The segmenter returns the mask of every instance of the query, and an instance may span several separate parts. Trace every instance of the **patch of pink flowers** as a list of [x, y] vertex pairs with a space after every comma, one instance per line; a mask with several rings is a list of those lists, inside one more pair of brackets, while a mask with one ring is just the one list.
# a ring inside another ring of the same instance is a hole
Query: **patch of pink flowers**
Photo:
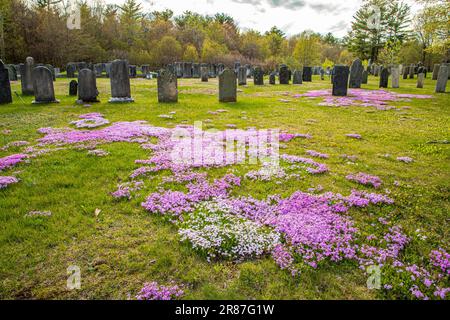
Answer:
[[292, 155], [283, 154], [280, 158], [290, 163], [301, 163], [307, 165], [306, 169], [309, 173], [314, 174], [319, 174], [324, 173], [328, 171], [328, 167], [325, 164], [319, 163], [311, 159]]
[[184, 293], [182, 289], [177, 285], [172, 285], [168, 286], [160, 285], [156, 282], [149, 282], [151, 283], [146, 283], [139, 293], [136, 297], [137, 300], [172, 300], [181, 297]]
[[0, 159], [0, 171], [2, 171], [8, 168], [10, 168], [16, 165], [21, 162], [29, 156], [25, 154], [15, 154], [13, 155], [8, 156], [1, 158]]
[[444, 249], [440, 248], [437, 250], [433, 250], [430, 254], [430, 261], [433, 266], [438, 268], [445, 274], [450, 275], [450, 254], [445, 251]]
[[5, 188], [12, 184], [18, 183], [19, 181], [16, 177], [10, 176], [0, 176], [0, 189], [1, 189]]
[[89, 113], [87, 114], [83, 114], [78, 117], [82, 120], [72, 121], [71, 124], [73, 124], [78, 128], [95, 128], [109, 123], [109, 121], [103, 117], [103, 115], [99, 113]]
[[352, 181], [356, 182], [363, 185], [370, 185], [374, 187], [374, 188], [378, 188], [381, 186], [382, 182], [380, 178], [376, 176], [360, 172], [361, 173], [355, 174], [351, 174], [346, 176], [346, 179]]
[[355, 139], [362, 139], [362, 136], [359, 134], [353, 133], [349, 133], [351, 134], [346, 134], [346, 138], [347, 137]]
[[314, 157], [320, 158], [323, 159], [327, 159], [330, 157], [326, 154], [325, 154], [318, 152], [314, 150], [307, 150], [306, 153], [311, 156]]

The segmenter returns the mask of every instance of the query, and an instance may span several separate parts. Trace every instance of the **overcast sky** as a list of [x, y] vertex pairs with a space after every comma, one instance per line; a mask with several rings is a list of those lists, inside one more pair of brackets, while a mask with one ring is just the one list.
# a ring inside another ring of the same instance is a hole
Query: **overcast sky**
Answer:
[[[331, 32], [340, 37], [344, 36], [349, 28], [352, 17], [363, 1], [361, 0], [141, 0], [144, 7], [151, 10], [162, 10], [167, 8], [173, 10], [176, 16], [187, 10], [203, 14], [214, 14], [218, 12], [223, 12], [232, 16], [238, 23], [241, 29], [251, 28], [263, 32], [269, 30], [272, 26], [276, 26], [289, 35], [297, 34], [306, 29], [310, 29], [316, 32], [324, 33]], [[103, 0], [108, 3], [122, 3], [124, 0]], [[405, 1], [413, 5], [413, 12], [419, 8], [412, 0]]]

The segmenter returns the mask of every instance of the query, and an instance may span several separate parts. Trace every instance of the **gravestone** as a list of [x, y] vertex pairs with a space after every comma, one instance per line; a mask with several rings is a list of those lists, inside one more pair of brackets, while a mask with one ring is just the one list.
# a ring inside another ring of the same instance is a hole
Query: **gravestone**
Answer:
[[209, 78], [209, 68], [206, 66], [202, 66], [200, 71], [201, 75], [201, 81], [204, 82], [208, 82]]
[[380, 74], [380, 78], [379, 87], [382, 88], [388, 88], [389, 71], [388, 68], [383, 67]]
[[26, 64], [21, 64], [21, 80], [22, 94], [25, 95], [33, 95], [34, 91], [32, 73], [32, 71], [34, 67], [34, 59], [31, 57], [27, 57], [25, 63]]
[[76, 67], [75, 63], [68, 63], [66, 66], [66, 70], [67, 78], [73, 78], [75, 77]]
[[325, 70], [324, 72], [323, 68], [320, 68], [320, 72], [319, 70], [320, 74], [320, 75], [322, 82], [324, 80]]
[[437, 80], [440, 66], [440, 64], [434, 64], [432, 76], [432, 80]]
[[10, 82], [11, 81], [17, 81], [17, 73], [15, 68], [14, 65], [5, 65], [5, 69], [6, 68], [8, 72]]
[[238, 85], [247, 85], [247, 69], [243, 66], [239, 66], [238, 69]]
[[216, 67], [215, 65], [216, 74], [219, 74], [223, 72], [225, 68], [225, 65], [223, 63], [219, 63]]
[[78, 82], [75, 80], [71, 80], [69, 84], [69, 95], [72, 96], [76, 96], [78, 91]]
[[76, 68], [77, 72], [79, 72], [84, 69], [87, 68], [88, 68], [88, 64], [85, 62], [77, 62], [76, 64]]
[[303, 81], [306, 82], [312, 82], [312, 67], [309, 67], [305, 66], [307, 67], [303, 67]]
[[159, 72], [157, 80], [158, 96], [158, 102], [163, 103], [173, 103], [178, 102], [178, 94], [177, 79], [176, 70], [172, 71], [173, 70], [163, 69]]
[[190, 62], [184, 62], [183, 65], [183, 78], [192, 78], [192, 63]]
[[129, 68], [129, 74], [130, 78], [136, 78], [137, 74], [137, 69], [136, 65], [130, 65]]
[[350, 75], [349, 88], [361, 88], [362, 78], [362, 74], [364, 70], [362, 63], [360, 59], [357, 59], [353, 61], [353, 62], [350, 69]]
[[[423, 88], [424, 84], [425, 74], [423, 72], [419, 72], [421, 73], [418, 73], [417, 84], [417, 88]], [[421, 71], [423, 71], [422, 69]]]
[[52, 77], [53, 81], [57, 81], [56, 80], [55, 68], [52, 65], [48, 64], [44, 65], [46, 67], [51, 71], [52, 75]]
[[264, 73], [261, 67], [257, 66], [254, 70], [254, 85], [264, 85]]
[[5, 104], [12, 103], [11, 86], [10, 87], [9, 75], [9, 71], [4, 65], [2, 60], [0, 60], [0, 104]]
[[400, 70], [398, 66], [394, 66], [391, 68], [392, 78], [391, 84], [392, 88], [399, 88], [399, 86]]
[[269, 75], [269, 84], [271, 85], [275, 85], [276, 83], [276, 72], [271, 72]]
[[128, 63], [126, 60], [114, 60], [111, 65], [110, 75], [111, 91], [112, 98], [108, 101], [112, 103], [135, 102], [131, 97], [130, 81], [128, 73], [129, 72]]
[[446, 64], [441, 64], [440, 66], [438, 75], [437, 80], [435, 92], [438, 93], [445, 93], [446, 89], [446, 87], [449, 75], [449, 66]]
[[[147, 78], [148, 73], [149, 75], [150, 70], [150, 66], [147, 64], [145, 64], [141, 66], [141, 71], [143, 75], [144, 78]], [[176, 68], [176, 65], [175, 66]]]
[[247, 64], [245, 65], [246, 69], [247, 78], [251, 78], [252, 76], [252, 69], [250, 64]]
[[289, 72], [289, 68], [285, 65], [284, 64], [280, 66], [279, 71], [279, 80], [280, 84], [285, 84], [283, 85], [289, 84], [290, 80]]
[[35, 99], [32, 103], [34, 104], [47, 103], [60, 103], [55, 98], [52, 73], [47, 67], [43, 66], [36, 66], [32, 71], [33, 87]]
[[183, 64], [180, 62], [175, 62], [174, 67], [175, 65], [176, 76], [179, 78], [183, 77]]
[[239, 69], [241, 66], [241, 65], [240, 61], [236, 61], [234, 64], [234, 69], [237, 75]]
[[302, 84], [303, 80], [303, 75], [302, 70], [294, 70], [293, 77], [293, 84]]
[[200, 78], [200, 64], [198, 63], [193, 63], [192, 66], [192, 77], [195, 78]]
[[97, 98], [98, 94], [96, 83], [96, 75], [92, 70], [88, 69], [84, 69], [79, 72], [78, 77], [78, 99], [77, 103], [96, 102], [100, 102]]
[[98, 63], [94, 65], [95, 76], [97, 77], [101, 77], [103, 72], [103, 65], [102, 63]]
[[223, 72], [219, 74], [219, 102], [237, 102], [237, 84], [236, 73], [232, 70], [226, 68]]
[[338, 65], [336, 65], [333, 70], [333, 84], [332, 95], [335, 96], [346, 96], [347, 94], [347, 89], [350, 71], [348, 66]]
[[405, 81], [408, 77], [409, 73], [409, 67], [407, 66], [406, 65], [403, 69], [403, 78]]
[[112, 63], [105, 63], [105, 69], [106, 77], [109, 78], [110, 78], [111, 69]]
[[362, 84], [368, 84], [368, 76], [369, 72], [366, 70], [364, 70], [362, 74]]
[[415, 68], [416, 68], [414, 64], [411, 64], [409, 68], [409, 79], [414, 79], [415, 72]]

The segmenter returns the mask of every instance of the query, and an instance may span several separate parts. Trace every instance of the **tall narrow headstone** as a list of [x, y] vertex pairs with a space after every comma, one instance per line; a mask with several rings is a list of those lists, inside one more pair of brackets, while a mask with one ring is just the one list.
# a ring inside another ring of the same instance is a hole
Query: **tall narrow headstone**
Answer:
[[271, 85], [275, 85], [276, 83], [276, 71], [275, 73], [274, 71], [270, 73], [269, 76], [269, 84]]
[[302, 84], [303, 80], [303, 75], [302, 70], [294, 70], [293, 77], [293, 84]]
[[92, 70], [88, 69], [84, 69], [79, 72], [78, 77], [78, 99], [77, 103], [94, 102], [100, 102], [97, 98], [98, 94], [96, 83], [96, 75]]
[[60, 103], [55, 98], [52, 73], [49, 69], [43, 66], [37, 66], [32, 70], [33, 87], [35, 99], [32, 103], [34, 104], [47, 103]]
[[409, 79], [414, 79], [415, 71], [416, 66], [413, 64], [411, 64], [409, 70]]
[[22, 94], [25, 95], [33, 95], [34, 91], [32, 73], [32, 71], [34, 67], [34, 59], [31, 57], [27, 57], [25, 63], [26, 64], [21, 64], [21, 80]]
[[208, 82], [209, 78], [209, 68], [206, 66], [202, 66], [200, 71], [201, 73], [201, 81], [204, 82]]
[[110, 77], [111, 89], [111, 94], [112, 96], [109, 102], [114, 103], [131, 102], [135, 102], [131, 97], [130, 81], [128, 73], [128, 62], [125, 60], [114, 60], [111, 65]]
[[247, 85], [247, 69], [243, 66], [239, 66], [238, 69], [238, 85]]
[[404, 66], [403, 69], [403, 78], [404, 80], [408, 79], [409, 72], [409, 68], [408, 66]]
[[440, 66], [440, 64], [434, 64], [432, 76], [432, 80], [437, 80]]
[[195, 78], [200, 78], [200, 64], [198, 63], [193, 63], [192, 66], [192, 77]]
[[102, 63], [98, 63], [94, 65], [94, 69], [96, 77], [101, 77], [102, 75], [103, 69], [103, 65]]
[[280, 66], [279, 71], [279, 80], [280, 84], [285, 84], [283, 85], [289, 84], [290, 80], [289, 72], [289, 68], [285, 65], [284, 64]]
[[76, 96], [78, 91], [78, 82], [75, 80], [71, 80], [69, 84], [69, 95], [72, 96]]
[[130, 78], [136, 78], [137, 74], [137, 69], [136, 65], [130, 65], [129, 68], [129, 74]]
[[161, 69], [158, 75], [157, 81], [158, 95], [158, 103], [174, 103], [178, 102], [178, 87], [177, 83], [178, 79], [176, 74], [176, 70]]
[[362, 74], [364, 70], [362, 63], [360, 59], [355, 59], [351, 65], [350, 74], [349, 88], [361, 88], [362, 78]]
[[11, 87], [10, 84], [9, 77], [9, 73], [8, 69], [4, 65], [2, 60], [0, 60], [0, 104], [5, 104], [12, 103]]
[[76, 64], [74, 63], [68, 63], [66, 66], [66, 70], [67, 78], [74, 78], [75, 76], [76, 68]]
[[306, 82], [311, 82], [312, 80], [312, 67], [305, 66], [304, 68], [303, 66], [303, 81]]
[[424, 84], [425, 74], [423, 72], [419, 72], [421, 73], [418, 73], [417, 84], [417, 88], [423, 88]]
[[264, 85], [264, 73], [261, 67], [257, 66], [254, 70], [254, 85]]
[[192, 78], [192, 63], [190, 62], [184, 62], [183, 65], [183, 78]]
[[333, 84], [332, 95], [335, 96], [346, 96], [347, 94], [347, 90], [349, 75], [349, 67], [347, 66], [340, 65], [336, 65], [333, 70], [334, 70], [333, 77]]
[[391, 69], [392, 77], [391, 84], [392, 88], [399, 88], [399, 86], [400, 70], [398, 66], [393, 66]]
[[438, 93], [445, 93], [446, 89], [446, 87], [449, 75], [449, 69], [448, 65], [444, 64], [441, 64], [440, 66], [438, 75], [437, 80], [435, 92]]
[[112, 63], [105, 63], [105, 69], [106, 77], [109, 78], [110, 78], [111, 69]]
[[232, 70], [226, 68], [223, 72], [219, 74], [219, 102], [237, 102], [237, 84], [236, 73]]
[[366, 70], [364, 70], [362, 74], [362, 84], [368, 84], [368, 78], [369, 72]]
[[14, 65], [4, 65], [8, 72], [9, 76], [9, 80], [12, 81], [17, 81], [17, 73], [15, 68]]
[[380, 74], [380, 78], [379, 87], [382, 88], [388, 88], [389, 71], [388, 68], [384, 67], [383, 67]]

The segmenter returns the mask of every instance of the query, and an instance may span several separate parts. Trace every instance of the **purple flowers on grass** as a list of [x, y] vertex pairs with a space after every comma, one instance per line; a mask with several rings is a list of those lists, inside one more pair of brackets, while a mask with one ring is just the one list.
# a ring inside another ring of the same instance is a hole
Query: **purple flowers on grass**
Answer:
[[90, 113], [82, 115], [78, 116], [82, 120], [72, 121], [71, 124], [73, 124], [78, 128], [95, 128], [109, 123], [109, 121], [103, 117], [103, 115], [99, 113]]
[[21, 162], [28, 157], [26, 154], [13, 154], [15, 155], [8, 156], [1, 158], [0, 159], [0, 171], [2, 171], [8, 168], [12, 167]]
[[174, 285], [168, 286], [160, 285], [156, 282], [149, 282], [151, 283], [146, 283], [139, 293], [136, 297], [137, 300], [170, 300], [175, 299], [181, 297], [184, 293], [182, 289], [178, 285]]
[[14, 184], [19, 182], [19, 179], [15, 178], [17, 177], [9, 176], [0, 176], [0, 189], [6, 188], [7, 187], [11, 184]]
[[382, 182], [380, 178], [379, 177], [359, 172], [361, 173], [355, 174], [351, 174], [346, 176], [346, 179], [352, 181], [356, 182], [363, 185], [370, 185], [374, 187], [374, 188], [378, 188], [381, 186]]

